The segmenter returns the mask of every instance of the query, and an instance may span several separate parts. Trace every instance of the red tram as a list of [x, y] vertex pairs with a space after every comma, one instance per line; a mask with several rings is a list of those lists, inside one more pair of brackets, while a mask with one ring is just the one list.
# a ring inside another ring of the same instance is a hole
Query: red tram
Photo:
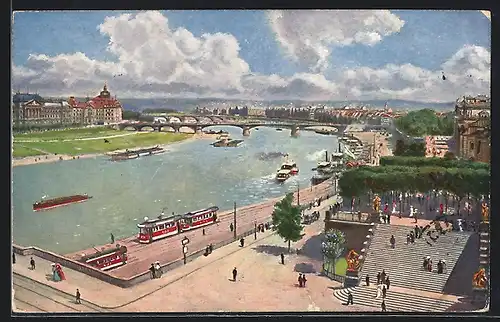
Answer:
[[187, 213], [183, 215], [179, 215], [166, 218], [161, 215], [157, 218], [147, 219], [142, 223], [138, 224], [139, 232], [138, 239], [140, 243], [152, 243], [153, 241], [175, 235], [183, 232], [212, 224], [217, 221], [217, 212], [219, 208], [215, 206], [205, 209]]
[[127, 247], [125, 246], [116, 245], [116, 246], [110, 249], [103, 251], [97, 251], [96, 253], [89, 255], [85, 255], [80, 258], [80, 262], [86, 263], [86, 264], [97, 268], [102, 270], [106, 270], [114, 268], [123, 265], [127, 263]]

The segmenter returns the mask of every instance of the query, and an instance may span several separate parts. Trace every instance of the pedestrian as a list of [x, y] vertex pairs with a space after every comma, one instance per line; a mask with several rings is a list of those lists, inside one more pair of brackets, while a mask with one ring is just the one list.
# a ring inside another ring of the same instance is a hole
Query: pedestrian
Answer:
[[154, 263], [151, 263], [151, 267], [149, 269], [151, 273], [151, 278], [154, 279], [156, 278], [156, 275]]
[[205, 229], [203, 227], [202, 231], [202, 235], [205, 236]]
[[386, 224], [386, 215], [385, 214], [381, 214], [382, 219], [384, 224]]
[[79, 289], [76, 289], [76, 293], [75, 302], [77, 304], [81, 304], [81, 295]]
[[387, 289], [388, 291], [390, 287], [390, 282], [389, 277], [388, 275], [386, 278], [386, 282], [385, 280]]
[[381, 294], [381, 284], [379, 284], [377, 285], [376, 298], [379, 298]]
[[383, 284], [385, 283], [385, 279], [387, 275], [385, 272], [385, 270], [383, 270], [381, 274], [381, 283]]
[[303, 287], [306, 287], [306, 284], [307, 280], [305, 274], [302, 274], [302, 281]]
[[391, 215], [390, 214], [386, 214], [387, 218], [387, 224], [390, 224], [391, 220]]
[[386, 297], [386, 294], [387, 290], [386, 285], [382, 285], [382, 296], [385, 300]]
[[281, 260], [281, 264], [284, 265], [285, 264], [284, 261], [284, 255], [282, 252], [280, 255]]
[[16, 257], [14, 251], [12, 254], [12, 263], [15, 264], [16, 262]]
[[161, 278], [162, 274], [161, 266], [158, 260], [157, 262], [156, 260], [155, 265], [155, 273], [157, 278]]
[[110, 235], [111, 240], [111, 244], [114, 244], [115, 238], [112, 232]]
[[414, 217], [414, 222], [415, 224], [418, 223], [418, 212], [415, 212]]
[[396, 243], [394, 235], [391, 235], [390, 241], [391, 247], [392, 248], [394, 249], [395, 247], [395, 241]]
[[365, 278], [366, 286], [370, 287], [368, 286], [370, 286], [369, 275], [367, 274]]
[[237, 270], [235, 266], [233, 270], [232, 269], [233, 282], [236, 282], [237, 274]]
[[241, 238], [240, 241], [240, 247], [244, 247], [244, 238]]
[[381, 304], [381, 306], [382, 312], [386, 312], [386, 307], [385, 300], [383, 300]]
[[229, 227], [231, 232], [233, 232], [234, 228], [234, 227], [233, 223], [230, 223]]
[[380, 284], [381, 274], [379, 271], [377, 274], [377, 285], [379, 285]]
[[350, 290], [348, 292], [348, 296], [346, 305], [350, 305], [349, 304], [353, 305], [353, 296]]
[[35, 261], [32, 256], [30, 259], [30, 268], [31, 270], [35, 270], [36, 266], [35, 263]]

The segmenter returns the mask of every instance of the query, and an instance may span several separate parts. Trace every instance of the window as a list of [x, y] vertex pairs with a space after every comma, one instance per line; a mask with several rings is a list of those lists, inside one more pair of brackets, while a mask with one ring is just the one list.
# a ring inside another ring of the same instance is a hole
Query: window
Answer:
[[470, 148], [471, 152], [474, 152], [474, 142], [470, 142]]
[[477, 154], [480, 154], [481, 150], [481, 141], [478, 141], [477, 148]]

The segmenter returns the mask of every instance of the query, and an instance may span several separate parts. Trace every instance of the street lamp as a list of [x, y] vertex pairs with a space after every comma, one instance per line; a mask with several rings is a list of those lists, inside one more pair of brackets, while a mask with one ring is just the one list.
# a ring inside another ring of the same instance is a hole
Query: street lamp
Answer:
[[181, 241], [183, 254], [183, 261], [185, 265], [187, 261], [186, 255], [188, 251], [188, 245], [190, 241], [188, 237], [185, 236]]
[[297, 185], [297, 205], [300, 206], [300, 186], [298, 182]]

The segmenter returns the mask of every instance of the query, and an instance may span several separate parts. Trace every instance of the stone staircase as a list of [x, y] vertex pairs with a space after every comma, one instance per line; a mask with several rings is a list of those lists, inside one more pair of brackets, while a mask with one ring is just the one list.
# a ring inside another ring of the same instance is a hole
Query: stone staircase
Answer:
[[[385, 300], [387, 312], [444, 312], [456, 302], [447, 300], [430, 298], [406, 293], [395, 292], [389, 288]], [[373, 285], [370, 287], [362, 286], [335, 290], [334, 296], [343, 303], [347, 303], [348, 291], [350, 290], [353, 296], [353, 303], [356, 305], [362, 305], [372, 307], [374, 307], [374, 311], [381, 311], [382, 298], [376, 298], [377, 288]]]
[[[403, 226], [378, 224], [374, 235], [360, 274], [361, 285], [364, 285], [365, 276], [369, 274], [371, 283], [376, 283], [376, 274], [384, 269], [390, 280], [392, 286], [415, 289], [425, 291], [441, 293], [467, 242], [472, 233], [468, 232], [448, 232], [444, 235], [440, 235], [439, 239], [434, 243], [431, 242], [432, 246], [427, 243], [425, 233], [423, 237], [415, 240], [414, 244], [406, 245], [406, 237], [413, 227]], [[423, 269], [422, 265], [424, 256], [430, 256], [433, 262], [433, 272], [428, 272]], [[443, 258], [446, 262], [447, 270], [442, 274], [437, 274], [437, 261]], [[391, 235], [395, 236], [396, 242], [395, 249], [392, 249], [389, 242]]]

